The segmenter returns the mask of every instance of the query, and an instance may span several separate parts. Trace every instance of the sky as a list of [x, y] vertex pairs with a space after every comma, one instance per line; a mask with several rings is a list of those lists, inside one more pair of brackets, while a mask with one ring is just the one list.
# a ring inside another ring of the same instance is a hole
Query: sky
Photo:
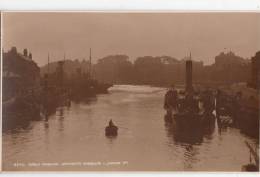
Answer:
[[128, 55], [132, 61], [141, 56], [159, 56], [166, 55], [175, 57], [181, 59], [187, 56], [191, 53], [194, 60], [202, 61], [206, 64], [214, 63], [215, 56], [222, 52], [234, 51], [235, 54], [245, 58], [251, 58], [256, 52], [260, 50], [260, 13], [173, 13], [117, 13], [87, 12], [83, 13], [45, 12], [4, 12], [3, 17], [2, 37], [4, 51], [10, 50], [11, 46], [16, 46], [18, 51], [22, 53], [23, 49], [26, 48], [32, 53], [33, 59], [39, 66], [46, 65], [49, 52], [51, 62], [63, 59], [65, 53], [66, 59], [78, 59], [80, 60], [89, 58], [89, 48], [92, 48], [92, 58], [94, 62], [103, 57], [108, 55], [123, 54]]

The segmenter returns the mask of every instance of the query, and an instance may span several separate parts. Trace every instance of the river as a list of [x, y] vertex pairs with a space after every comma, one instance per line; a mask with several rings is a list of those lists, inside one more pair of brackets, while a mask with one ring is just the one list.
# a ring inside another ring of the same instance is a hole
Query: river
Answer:
[[[214, 123], [210, 130], [205, 133], [198, 139], [190, 137], [189, 141], [176, 137], [173, 126], [164, 122], [165, 111], [163, 108], [163, 100], [166, 89], [157, 87], [144, 86], [116, 85], [109, 89], [109, 94], [99, 95], [95, 98], [91, 99], [87, 102], [71, 103], [70, 107], [61, 107], [57, 108], [56, 113], [50, 116], [48, 120], [32, 121], [28, 125], [14, 128], [3, 133], [3, 153], [2, 158], [3, 170], [8, 171], [42, 171], [53, 170], [58, 171], [63, 170], [72, 171], [76, 170], [83, 171], [111, 171], [109, 170], [124, 171], [241, 171], [241, 166], [249, 163], [249, 150], [245, 144], [245, 140], [253, 144], [257, 144], [257, 141], [243, 134], [237, 129], [228, 127], [219, 129], [217, 123]], [[120, 127], [117, 138], [107, 138], [104, 134], [104, 129], [110, 119], [113, 119], [114, 123]]]

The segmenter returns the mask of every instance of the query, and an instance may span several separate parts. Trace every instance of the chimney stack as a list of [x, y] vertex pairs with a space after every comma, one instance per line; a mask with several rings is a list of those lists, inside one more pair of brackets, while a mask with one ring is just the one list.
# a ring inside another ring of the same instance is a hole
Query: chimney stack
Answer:
[[28, 55], [28, 50], [26, 49], [23, 50], [23, 54], [26, 58]]

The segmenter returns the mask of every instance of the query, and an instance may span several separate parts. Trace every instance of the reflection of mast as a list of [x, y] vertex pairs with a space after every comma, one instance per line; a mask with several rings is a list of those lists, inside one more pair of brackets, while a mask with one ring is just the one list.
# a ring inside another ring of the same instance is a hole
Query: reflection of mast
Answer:
[[48, 52], [47, 65], [47, 74], [44, 75], [44, 88], [46, 92], [48, 91], [47, 88], [48, 88], [49, 76], [49, 54]]
[[61, 59], [58, 63], [58, 78], [60, 82], [60, 87], [62, 88], [63, 87], [64, 77], [64, 66], [66, 58], [65, 54], [64, 52], [64, 57], [62, 61]]
[[91, 49], [90, 47], [90, 51], [89, 62], [90, 64], [89, 71], [90, 79], [92, 76], [92, 58], [91, 53]]
[[58, 78], [60, 82], [60, 86], [62, 89], [63, 85], [63, 73], [64, 75], [63, 71], [64, 73], [63, 69], [64, 61], [59, 61], [58, 64], [58, 72], [57, 70], [58, 74]]

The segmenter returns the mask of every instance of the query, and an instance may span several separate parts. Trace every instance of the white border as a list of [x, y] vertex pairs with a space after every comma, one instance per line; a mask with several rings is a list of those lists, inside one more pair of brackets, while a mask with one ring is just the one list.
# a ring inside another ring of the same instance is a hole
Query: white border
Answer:
[[171, 10], [178, 11], [186, 11], [188, 10], [203, 11], [260, 11], [260, 0], [0, 0], [0, 9], [3, 10], [56, 10], [89, 10], [94, 11], [98, 10], [105, 11], [143, 11], [151, 10], [156, 11], [167, 11]]
[[2, 25], [3, 23], [2, 12], [0, 12], [0, 20], [1, 18], [0, 27], [0, 61], [1, 59], [0, 64], [0, 171], [2, 171], [2, 50], [3, 48], [2, 43], [3, 45], [2, 40], [3, 29]]
[[[34, 11], [38, 10], [43, 11], [87, 11], [98, 12], [102, 11], [109, 12], [260, 12], [260, 0], [0, 0], [0, 10], [5, 11]], [[123, 175], [132, 176], [170, 176], [174, 175], [183, 176], [217, 176], [215, 175], [226, 176], [226, 175], [235, 177], [240, 176], [258, 176], [259, 173], [191, 173], [182, 173], [178, 172], [168, 173], [154, 173], [148, 172], [145, 174], [141, 172], [137, 173], [112, 173], [108, 172], [107, 176], [119, 176]], [[45, 176], [46, 174], [33, 173], [13, 174], [6, 174], [0, 174], [3, 176]], [[75, 174], [69, 172], [60, 174], [46, 172], [50, 176], [75, 176]], [[91, 172], [87, 174], [77, 173], [77, 176], [100, 176], [105, 173], [98, 174]], [[2, 38], [2, 29], [3, 19], [1, 15], [1, 40]], [[1, 76], [2, 74], [2, 48], [0, 52], [1, 54]], [[2, 104], [2, 90], [1, 90], [0, 96]], [[0, 133], [0, 139], [2, 140], [2, 131]], [[0, 106], [0, 112], [2, 116], [2, 110]], [[2, 141], [0, 149], [2, 152]], [[1, 122], [1, 126], [0, 130], [2, 130], [2, 121]], [[1, 48], [2, 46], [2, 40], [1, 42]], [[2, 78], [1, 80], [1, 86], [2, 84]]]

